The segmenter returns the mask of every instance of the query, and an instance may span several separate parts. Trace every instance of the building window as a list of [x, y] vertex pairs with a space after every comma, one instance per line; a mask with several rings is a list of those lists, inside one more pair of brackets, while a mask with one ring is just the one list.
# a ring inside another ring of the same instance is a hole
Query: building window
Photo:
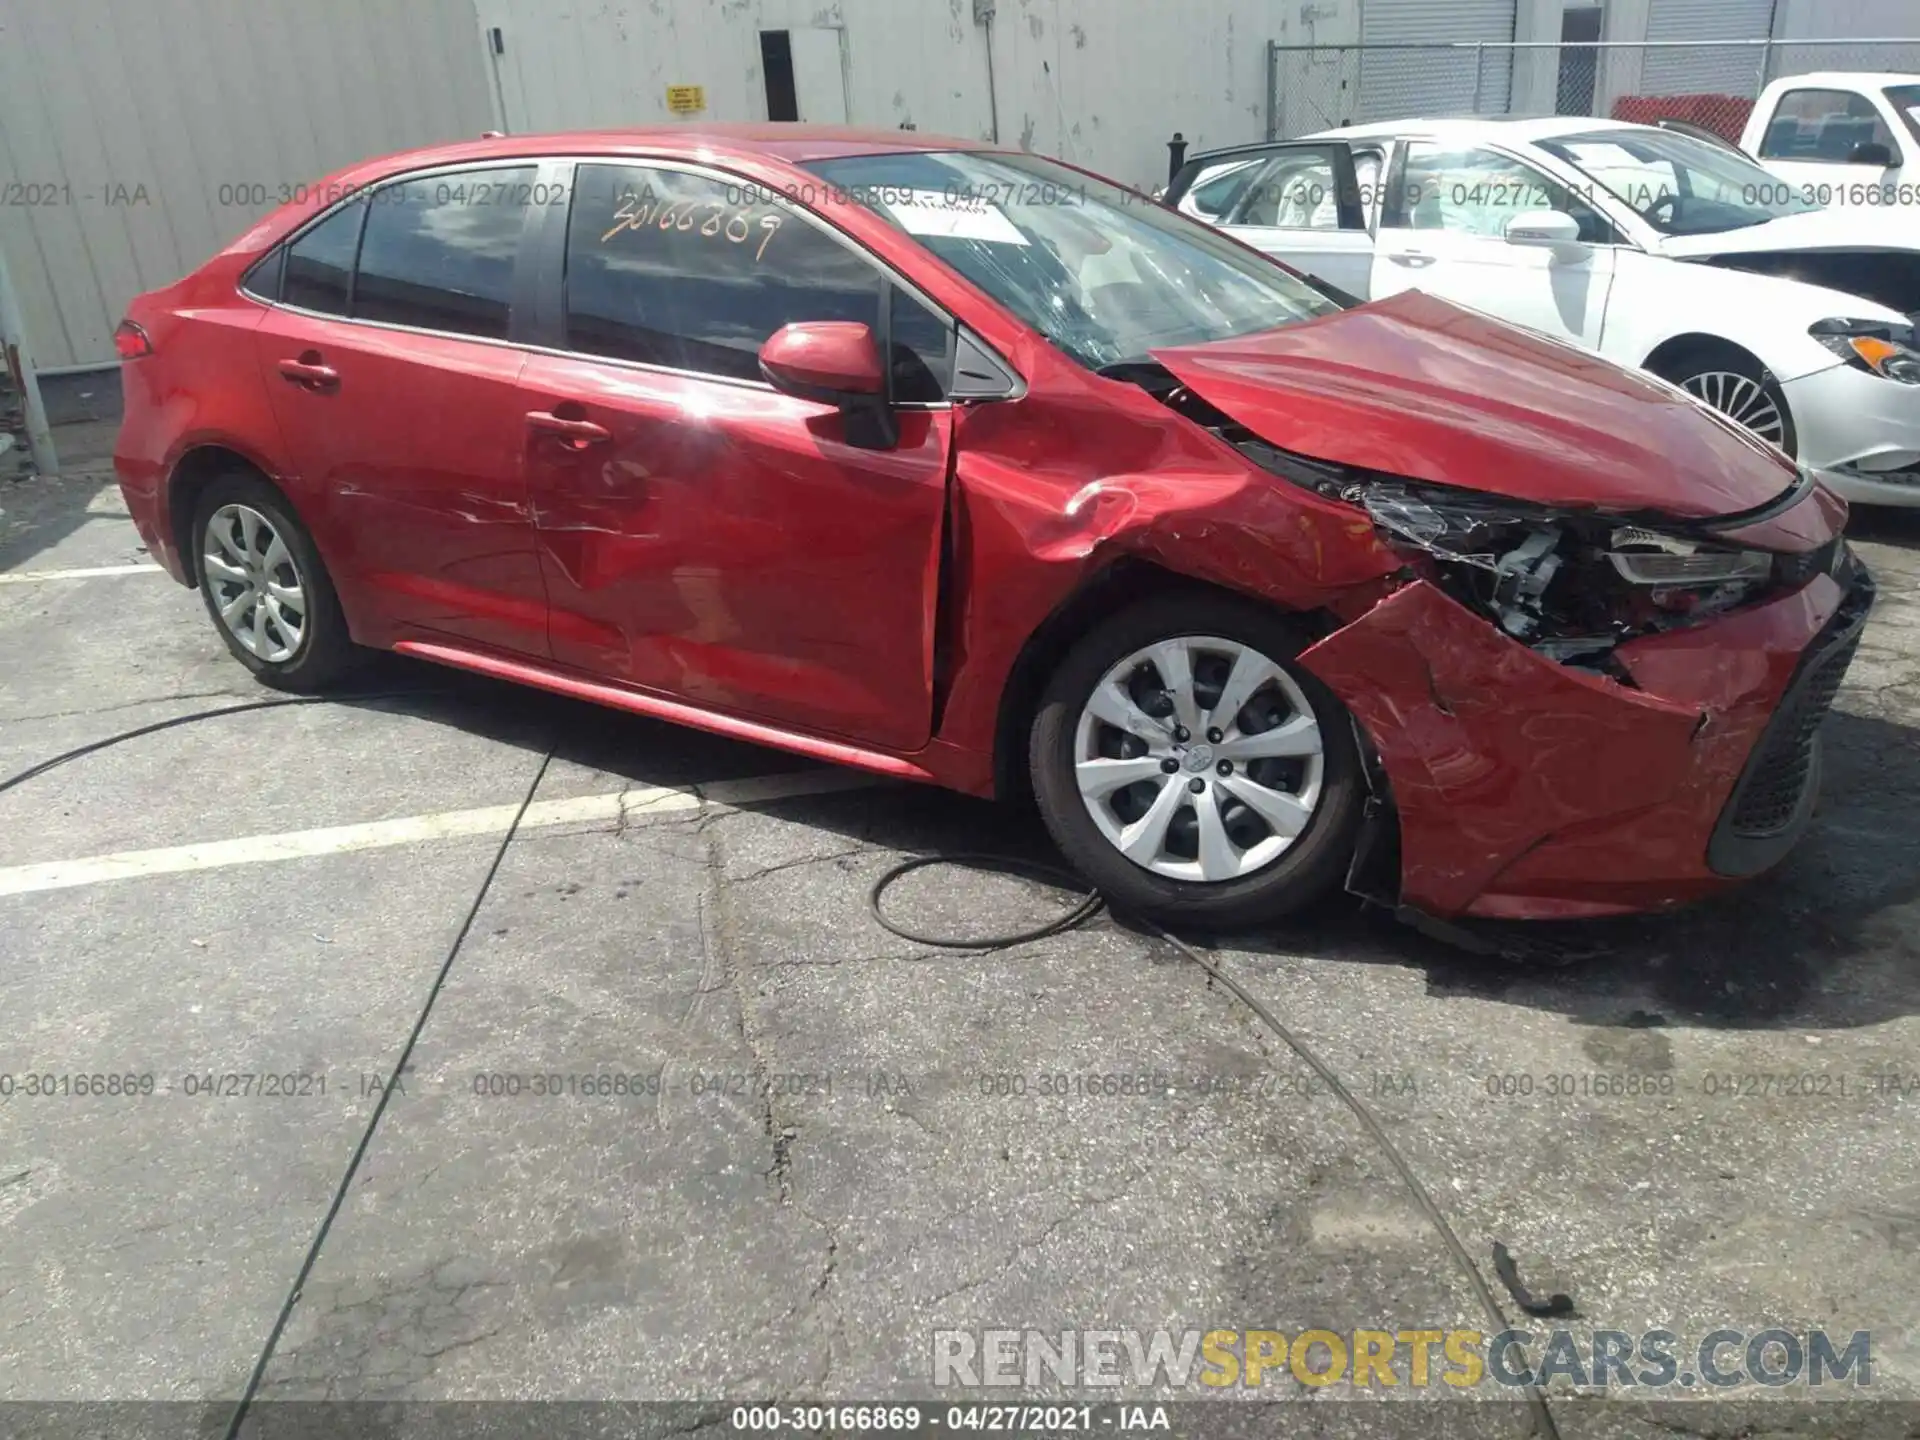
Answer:
[[760, 31], [760, 37], [768, 116], [769, 121], [797, 121], [799, 117], [789, 31], [784, 30]]
[[1556, 114], [1588, 115], [1593, 113], [1600, 52], [1596, 44], [1602, 33], [1603, 9], [1598, 5], [1572, 5], [1563, 12], [1556, 99]]

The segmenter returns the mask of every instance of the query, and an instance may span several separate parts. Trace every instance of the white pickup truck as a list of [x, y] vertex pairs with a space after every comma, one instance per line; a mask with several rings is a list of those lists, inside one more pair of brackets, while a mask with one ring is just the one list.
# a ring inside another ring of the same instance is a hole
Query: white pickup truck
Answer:
[[1740, 148], [1781, 179], [1793, 199], [1822, 207], [1877, 207], [1920, 216], [1920, 74], [1845, 72], [1817, 72], [1778, 79], [1767, 85], [1753, 108], [1740, 139]]

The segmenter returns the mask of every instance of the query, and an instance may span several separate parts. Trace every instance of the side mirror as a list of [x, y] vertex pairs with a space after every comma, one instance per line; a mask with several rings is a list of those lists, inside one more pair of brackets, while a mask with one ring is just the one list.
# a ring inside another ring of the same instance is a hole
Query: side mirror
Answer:
[[1880, 142], [1863, 142], [1854, 146], [1849, 154], [1847, 164], [1882, 168], [1889, 168], [1895, 163], [1889, 146]]
[[885, 375], [873, 333], [867, 325], [858, 322], [822, 321], [790, 323], [766, 339], [759, 352], [759, 369], [768, 383], [784, 394], [837, 406], [846, 418], [848, 443], [863, 448], [890, 448], [898, 442], [898, 429], [885, 397]]
[[1550, 210], [1540, 210], [1519, 213], [1509, 218], [1503, 227], [1503, 236], [1507, 243], [1515, 245], [1556, 248], [1579, 245], [1580, 241], [1579, 224], [1574, 217], [1563, 212]]
[[768, 338], [759, 351], [759, 365], [764, 378], [779, 391], [800, 397], [838, 404], [877, 397], [884, 389], [884, 376], [872, 332], [865, 324], [850, 322], [800, 322], [787, 325]]

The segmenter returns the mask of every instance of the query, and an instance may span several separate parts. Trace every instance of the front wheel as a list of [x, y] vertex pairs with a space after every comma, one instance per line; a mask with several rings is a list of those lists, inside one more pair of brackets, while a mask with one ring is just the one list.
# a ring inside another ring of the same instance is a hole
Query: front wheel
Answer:
[[1797, 454], [1797, 435], [1786, 396], [1772, 374], [1752, 356], [1731, 346], [1699, 346], [1656, 367], [1656, 372], [1760, 438], [1774, 444], [1791, 457]]
[[1059, 849], [1117, 906], [1179, 925], [1212, 930], [1247, 928], [1276, 921], [1323, 896], [1340, 881], [1351, 858], [1362, 813], [1364, 778], [1349, 716], [1331, 692], [1294, 662], [1305, 638], [1285, 615], [1227, 596], [1181, 595], [1143, 601], [1091, 631], [1074, 647], [1046, 689], [1032, 731], [1029, 755], [1034, 793]]

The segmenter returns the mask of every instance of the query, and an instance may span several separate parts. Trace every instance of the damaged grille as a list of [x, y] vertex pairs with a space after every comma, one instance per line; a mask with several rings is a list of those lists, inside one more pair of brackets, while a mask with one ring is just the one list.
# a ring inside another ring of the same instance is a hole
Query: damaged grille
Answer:
[[1843, 552], [1844, 562], [1833, 577], [1846, 589], [1846, 598], [1826, 630], [1809, 650], [1747, 763], [1708, 845], [1708, 864], [1715, 872], [1728, 876], [1751, 876], [1780, 861], [1792, 846], [1811, 811], [1812, 791], [1818, 780], [1818, 734], [1858, 648], [1876, 591], [1871, 575], [1850, 553]]
[[1764, 838], [1780, 834], [1793, 820], [1813, 775], [1816, 736], [1836, 696], [1860, 642], [1858, 633], [1811, 666], [1800, 686], [1770, 724], [1755, 755], [1728, 826], [1735, 834], [1745, 838]]

